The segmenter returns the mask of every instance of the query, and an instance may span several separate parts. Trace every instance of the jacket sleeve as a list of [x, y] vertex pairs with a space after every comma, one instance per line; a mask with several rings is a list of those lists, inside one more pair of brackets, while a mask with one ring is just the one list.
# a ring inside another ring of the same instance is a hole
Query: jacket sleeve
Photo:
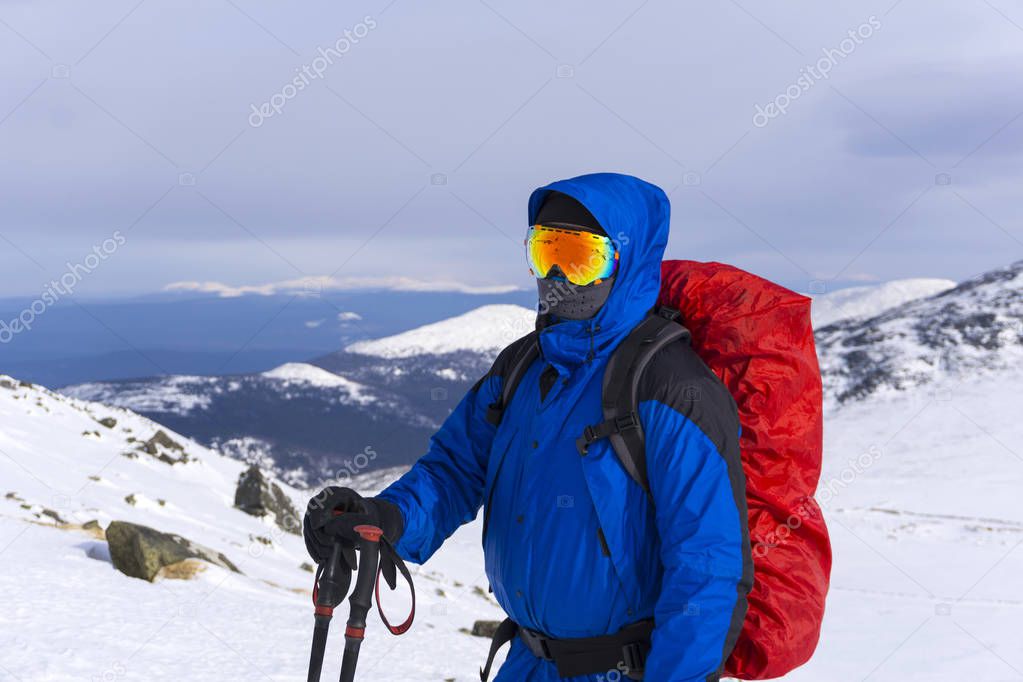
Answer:
[[428, 452], [406, 473], [378, 496], [397, 504], [402, 513], [405, 525], [403, 534], [396, 548], [404, 559], [418, 563], [424, 563], [459, 526], [474, 519], [481, 505], [488, 457], [496, 428], [486, 420], [487, 407], [497, 398], [502, 379], [492, 369], [461, 401], [430, 441]]
[[641, 419], [647, 436], [646, 449], [649, 477], [661, 547], [663, 574], [661, 589], [655, 608], [655, 628], [646, 667], [646, 679], [657, 680], [714, 682], [719, 679], [724, 663], [734, 646], [746, 612], [746, 597], [752, 585], [753, 571], [749, 540], [744, 478], [739, 447], [739, 423], [734, 402], [714, 376], [693, 381], [662, 402], [652, 400], [640, 404]]

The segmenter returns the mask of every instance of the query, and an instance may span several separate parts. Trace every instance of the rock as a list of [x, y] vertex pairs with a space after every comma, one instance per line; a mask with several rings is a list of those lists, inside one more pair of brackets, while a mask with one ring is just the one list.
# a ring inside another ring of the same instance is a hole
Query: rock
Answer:
[[156, 454], [155, 446], [161, 446], [170, 450], [175, 450], [180, 452], [184, 452], [184, 447], [172, 439], [161, 429], [156, 432], [149, 440], [145, 442], [146, 451], [150, 454]]
[[99, 424], [109, 429], [111, 429], [115, 427], [117, 423], [116, 419], [111, 417], [107, 417], [99, 420], [98, 421]]
[[137, 502], [137, 499], [134, 493], [132, 493], [124, 497], [125, 502], [133, 506], [135, 506]]
[[[172, 465], [180, 463], [184, 463], [188, 461], [188, 456], [185, 452], [183, 446], [169, 437], [163, 430], [158, 430], [150, 439], [139, 445], [138, 449], [148, 454], [158, 458], [162, 462]], [[168, 451], [179, 453], [177, 456], [172, 456], [160, 449]]]
[[31, 382], [27, 382], [27, 381], [22, 380], [18, 382], [19, 387], [30, 388], [30, 389], [35, 387], [34, 386]]
[[106, 536], [113, 565], [124, 574], [152, 582], [162, 568], [171, 566], [189, 559], [199, 559], [222, 567], [237, 573], [241, 571], [222, 554], [192, 542], [180, 536], [161, 532], [149, 527], [120, 521], [112, 521], [106, 530]]
[[299, 567], [301, 570], [313, 573], [315, 572], [315, 567], [311, 564], [307, 562], [303, 562]]
[[57, 511], [47, 508], [43, 508], [41, 511], [42, 514], [51, 518], [58, 524], [65, 524], [66, 522], [59, 514]]
[[474, 636], [490, 639], [494, 636], [501, 621], [479, 620], [474, 623], [471, 633]]
[[6, 388], [4, 389], [15, 390], [16, 386], [13, 382], [7, 379], [0, 379], [0, 388]]
[[288, 497], [277, 484], [267, 479], [257, 465], [253, 465], [240, 475], [236, 490], [234, 506], [252, 516], [263, 517], [271, 514], [278, 526], [286, 531], [297, 535], [301, 533], [301, 519]]

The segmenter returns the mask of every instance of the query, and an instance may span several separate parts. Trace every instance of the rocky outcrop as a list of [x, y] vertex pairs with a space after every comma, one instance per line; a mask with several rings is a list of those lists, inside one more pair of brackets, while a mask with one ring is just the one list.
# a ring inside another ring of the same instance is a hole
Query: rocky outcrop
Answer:
[[177, 535], [161, 532], [149, 527], [121, 521], [112, 521], [105, 531], [113, 566], [126, 575], [153, 582], [162, 569], [190, 559], [197, 559], [214, 564], [235, 572], [241, 571], [222, 554]]
[[138, 449], [156, 458], [165, 463], [170, 464], [186, 463], [189, 459], [187, 452], [184, 451], [184, 446], [172, 439], [162, 430], [158, 430], [151, 438], [140, 445]]
[[288, 497], [278, 485], [267, 478], [256, 465], [252, 465], [240, 475], [236, 490], [234, 506], [252, 516], [263, 517], [270, 515], [281, 529], [294, 534], [301, 534], [301, 518]]

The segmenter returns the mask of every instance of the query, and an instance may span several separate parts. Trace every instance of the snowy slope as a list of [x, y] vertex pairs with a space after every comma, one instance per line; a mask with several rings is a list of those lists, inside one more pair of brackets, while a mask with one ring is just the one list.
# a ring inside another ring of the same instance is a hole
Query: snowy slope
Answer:
[[[193, 462], [178, 466], [120, 456], [129, 432], [148, 437], [157, 425], [128, 413], [21, 387], [13, 391], [0, 388], [0, 478], [33, 509], [22, 509], [19, 500], [0, 499], [0, 593], [5, 595], [0, 641], [3, 668], [19, 680], [115, 679], [144, 680], [303, 679], [311, 618], [301, 541], [231, 508], [232, 483], [243, 465], [187, 442]], [[833, 680], [959, 681], [966, 679], [1011, 680], [1023, 665], [1023, 636], [1018, 627], [1023, 598], [1012, 588], [1023, 568], [1023, 514], [1017, 500], [1023, 485], [1023, 424], [1016, 417], [1023, 372], [942, 383], [937, 390], [897, 392], [831, 408], [826, 423], [826, 462], [818, 494], [832, 533], [835, 562], [823, 636], [815, 658], [785, 679], [794, 682]], [[420, 598], [417, 623], [408, 635], [396, 639], [382, 632], [374, 615], [362, 660], [363, 680], [474, 680], [487, 643], [459, 631], [476, 619], [501, 617], [486, 593], [477, 521], [460, 530], [424, 568], [413, 568]], [[36, 515], [42, 505], [51, 507], [69, 521], [122, 518], [181, 533], [227, 554], [245, 574], [237, 575], [212, 567], [192, 581], [165, 581], [152, 585], [119, 574], [104, 560], [103, 543]], [[69, 587], [38, 616], [38, 590], [55, 576]], [[401, 470], [386, 470], [357, 481], [367, 492], [383, 486]], [[341, 639], [335, 631], [327, 657], [329, 674], [335, 674]], [[386, 596], [387, 607], [399, 613], [406, 604], [396, 595]], [[93, 419], [113, 415], [119, 422], [108, 431]], [[144, 504], [126, 505], [123, 496], [139, 492]], [[271, 547], [249, 538], [257, 534], [272, 538]]]
[[1018, 503], [1023, 484], [1023, 423], [1018, 418], [1023, 372], [1018, 367], [1010, 373], [943, 379], [931, 386], [876, 396], [827, 411], [825, 425], [825, 466], [817, 495], [827, 519], [833, 545], [834, 565], [823, 634], [816, 656], [803, 668], [784, 678], [796, 682], [827, 680], [905, 680], [938, 681], [1019, 679], [1023, 664], [1023, 594], [1015, 587], [1023, 570], [1023, 510]]
[[[236, 480], [245, 465], [168, 431], [189, 453], [188, 463], [170, 465], [140, 452], [135, 459], [123, 456], [160, 429], [159, 425], [128, 411], [73, 399], [0, 377], [0, 573], [0, 679], [27, 681], [86, 679], [169, 680], [304, 679], [312, 621], [308, 590], [313, 576], [299, 567], [307, 558], [301, 538], [232, 508]], [[382, 631], [374, 614], [362, 658], [364, 672], [375, 680], [476, 679], [475, 665], [485, 654], [486, 642], [458, 631], [479, 618], [496, 618], [499, 612], [486, 592], [477, 523], [457, 534], [427, 570], [414, 569], [419, 595], [417, 623], [402, 642]], [[96, 519], [103, 527], [116, 518], [179, 534], [223, 553], [241, 570], [241, 575], [210, 565], [193, 580], [162, 580], [152, 584], [124, 576], [111, 566], [105, 542], [80, 529], [83, 523]], [[341, 624], [332, 636], [327, 669], [335, 676], [340, 659]], [[397, 594], [384, 597], [396, 617], [408, 604]], [[300, 510], [306, 494], [283, 486]], [[442, 639], [447, 657], [437, 658], [435, 636]], [[108, 429], [96, 420], [114, 417], [118, 424]]]
[[345, 349], [352, 353], [390, 358], [406, 358], [419, 355], [442, 354], [464, 351], [495, 354], [516, 339], [530, 332], [534, 327], [536, 315], [534, 311], [521, 306], [501, 304], [484, 306], [464, 314], [393, 336], [369, 341], [361, 341], [350, 345]]
[[972, 374], [1003, 370], [1018, 366], [1023, 362], [1023, 260], [1007, 267], [992, 271], [932, 296], [910, 301], [872, 317], [851, 318], [817, 329], [816, 336], [826, 393], [830, 399], [846, 402], [885, 392], [900, 391], [941, 381], [945, 377], [965, 378]]
[[874, 285], [851, 287], [822, 294], [808, 294], [812, 299], [812, 316], [814, 328], [819, 328], [839, 320], [853, 317], [874, 316], [908, 301], [933, 295], [952, 288], [957, 285], [954, 281], [945, 279], [917, 278], [890, 281]]

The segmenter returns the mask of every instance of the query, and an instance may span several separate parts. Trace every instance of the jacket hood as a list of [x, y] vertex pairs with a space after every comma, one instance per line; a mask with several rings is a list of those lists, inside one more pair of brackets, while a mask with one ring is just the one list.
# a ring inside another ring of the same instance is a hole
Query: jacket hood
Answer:
[[528, 225], [533, 224], [546, 196], [553, 191], [561, 192], [575, 199], [589, 210], [616, 244], [619, 252], [619, 263], [613, 287], [607, 301], [591, 320], [563, 320], [541, 330], [540, 341], [545, 359], [561, 371], [569, 371], [577, 365], [609, 354], [654, 307], [660, 290], [660, 267], [669, 234], [670, 203], [666, 195], [659, 187], [632, 176], [612, 173], [597, 173], [555, 182], [537, 189], [531, 194], [528, 205]]

